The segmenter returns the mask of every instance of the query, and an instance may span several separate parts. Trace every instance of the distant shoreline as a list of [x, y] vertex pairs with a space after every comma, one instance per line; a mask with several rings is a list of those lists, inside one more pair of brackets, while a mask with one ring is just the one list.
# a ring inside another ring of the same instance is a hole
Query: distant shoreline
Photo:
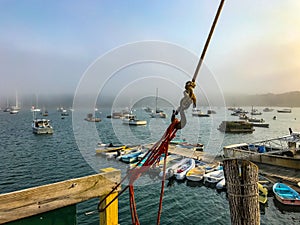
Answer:
[[[202, 99], [201, 96], [197, 96], [198, 98], [198, 105], [202, 107], [203, 106], [222, 106], [223, 100], [225, 100], [225, 106], [227, 107], [231, 106], [238, 107], [280, 107], [287, 108], [300, 107], [300, 91], [295, 91], [279, 94], [271, 94], [273, 93], [251, 95], [245, 94], [224, 94], [224, 99], [220, 99], [217, 99], [212, 96], [205, 96], [209, 99]], [[38, 106], [41, 108], [56, 108], [61, 106], [67, 108], [72, 107], [74, 98], [73, 94], [66, 94], [64, 95], [39, 95], [39, 99]], [[31, 108], [32, 105], [35, 105], [35, 99], [33, 99], [32, 95], [20, 96], [21, 108]], [[111, 107], [112, 103], [115, 102], [113, 98], [108, 96], [105, 100], [105, 102], [97, 102], [97, 107], [103, 107], [107, 108]], [[150, 106], [154, 104], [154, 96], [144, 97], [144, 101], [139, 103], [145, 106]], [[7, 103], [7, 99], [2, 96], [0, 100], [0, 108], [2, 109], [6, 108]], [[162, 107], [165, 106], [167, 107], [171, 105], [163, 99], [159, 99]], [[13, 106], [15, 99], [14, 101], [15, 96], [8, 99], [8, 103]], [[118, 107], [129, 107], [129, 102], [124, 102]], [[211, 102], [209, 102], [210, 98], [217, 101], [211, 101], [217, 104], [215, 105], [210, 105]], [[87, 94], [86, 99], [88, 99], [92, 96], [88, 95]]]

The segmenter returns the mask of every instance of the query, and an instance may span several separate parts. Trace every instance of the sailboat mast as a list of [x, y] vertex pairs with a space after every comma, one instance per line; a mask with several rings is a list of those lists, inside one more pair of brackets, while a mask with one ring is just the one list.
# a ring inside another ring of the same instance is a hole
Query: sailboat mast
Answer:
[[157, 106], [158, 98], [158, 88], [156, 88], [156, 106], [155, 110], [157, 111], [155, 111], [157, 114], [158, 110]]
[[19, 106], [18, 98], [18, 94], [16, 90], [16, 106], [17, 110]]

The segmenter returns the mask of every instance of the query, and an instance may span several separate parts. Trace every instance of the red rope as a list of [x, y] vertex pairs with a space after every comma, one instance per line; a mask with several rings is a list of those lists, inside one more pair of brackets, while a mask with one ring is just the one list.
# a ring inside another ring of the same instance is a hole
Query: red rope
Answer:
[[[134, 188], [133, 184], [141, 175], [149, 170], [153, 166], [160, 161], [161, 156], [164, 154], [164, 162], [162, 182], [160, 198], [158, 213], [157, 218], [157, 225], [161, 224], [160, 223], [160, 219], [162, 208], [162, 203], [164, 191], [164, 186], [166, 170], [166, 163], [168, 152], [168, 148], [170, 141], [174, 138], [176, 133], [180, 126], [180, 121], [176, 118], [174, 118], [162, 137], [158, 142], [154, 144], [151, 148], [140, 161], [141, 163], [145, 158], [146, 160], [140, 168], [138, 162], [135, 167], [129, 171], [127, 175], [122, 179], [120, 183], [116, 185], [106, 197], [101, 200], [98, 205], [98, 211], [103, 211], [115, 200], [129, 187], [129, 195], [131, 216], [133, 225], [140, 225], [136, 208], [134, 193]], [[129, 184], [125, 188], [121, 190], [117, 196], [102, 209], [101, 205], [105, 199], [119, 187], [129, 176]]]
[[159, 207], [157, 218], [157, 225], [160, 224], [160, 219], [162, 208], [162, 203], [164, 192], [164, 185], [165, 177], [166, 163], [168, 152], [168, 148], [170, 141], [174, 138], [177, 131], [177, 125], [181, 122], [177, 119], [173, 119], [175, 120], [171, 123], [162, 137], [147, 153], [145, 157], [147, 157], [146, 161], [145, 161], [141, 167], [136, 167], [129, 171], [129, 188], [130, 204], [132, 223], [134, 225], [140, 225], [138, 218], [135, 201], [133, 184], [141, 175], [147, 171], [160, 160], [160, 157], [165, 153], [164, 160], [163, 175], [162, 182], [160, 198]]

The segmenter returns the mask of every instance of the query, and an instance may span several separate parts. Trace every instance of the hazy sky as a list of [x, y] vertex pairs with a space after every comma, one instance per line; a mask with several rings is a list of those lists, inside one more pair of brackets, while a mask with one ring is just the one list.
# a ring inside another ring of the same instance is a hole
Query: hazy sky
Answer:
[[[0, 0], [0, 101], [8, 95], [14, 95], [15, 91], [21, 94], [45, 94], [74, 93], [85, 72], [93, 63], [98, 58], [115, 49], [128, 43], [152, 40], [172, 43], [190, 51], [199, 57], [207, 36], [216, 11], [219, 4], [219, 0], [170, 0], [163, 1], [159, 0], [143, 1], [139, 0], [91, 1], [62, 0], [58, 1], [48, 0]], [[268, 93], [279, 93], [300, 90], [300, 43], [300, 0], [226, 0], [218, 23], [205, 58], [205, 65], [211, 71], [222, 91], [226, 93], [247, 93], [251, 94]], [[157, 83], [149, 81], [147, 86], [154, 94]], [[118, 81], [123, 83], [126, 79], [126, 75], [119, 76]], [[117, 88], [124, 89], [122, 85]]]

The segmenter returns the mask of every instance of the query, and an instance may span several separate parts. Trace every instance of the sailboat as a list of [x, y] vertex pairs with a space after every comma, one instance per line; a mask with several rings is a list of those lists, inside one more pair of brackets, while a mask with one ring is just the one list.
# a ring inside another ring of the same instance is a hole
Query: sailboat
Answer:
[[16, 92], [16, 102], [15, 106], [11, 106], [10, 110], [10, 114], [17, 114], [18, 113], [20, 109], [18, 101], [18, 95]]
[[38, 106], [38, 97], [36, 94], [36, 106], [33, 105], [31, 109], [32, 112], [41, 112], [41, 110]]
[[6, 103], [7, 101], [6, 108], [2, 111], [5, 112], [10, 112], [11, 108], [9, 104], [8, 99], [7, 99]]
[[155, 107], [155, 111], [150, 114], [150, 117], [155, 118], [165, 118], [167, 117], [165, 113], [161, 110], [160, 111], [157, 107], [158, 97], [158, 87], [156, 90], [156, 94]]

